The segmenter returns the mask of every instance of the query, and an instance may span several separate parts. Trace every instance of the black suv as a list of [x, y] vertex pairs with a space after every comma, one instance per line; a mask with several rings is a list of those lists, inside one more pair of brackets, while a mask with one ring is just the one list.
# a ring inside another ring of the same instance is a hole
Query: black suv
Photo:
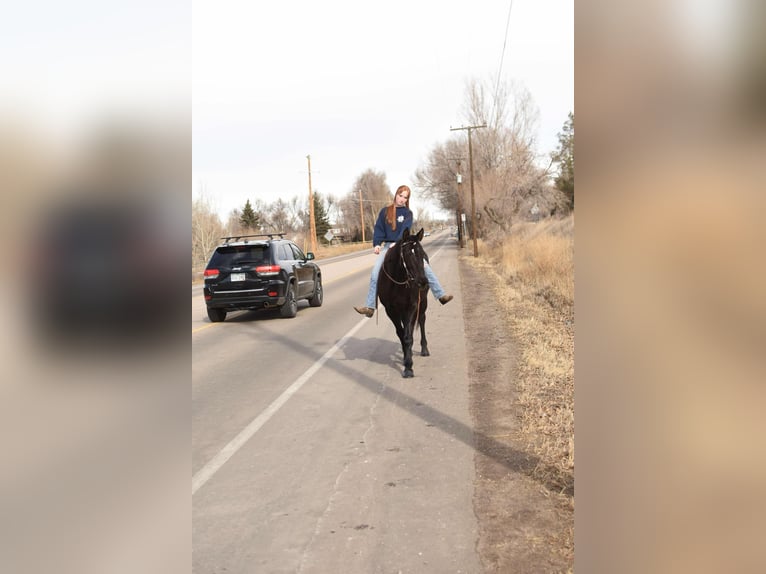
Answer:
[[227, 311], [278, 308], [283, 317], [296, 317], [299, 300], [307, 299], [311, 307], [320, 307], [323, 301], [321, 270], [317, 264], [313, 262], [314, 254], [310, 252], [306, 254], [293, 242], [284, 238], [284, 232], [271, 234], [245, 235], [221, 238], [225, 241], [215, 249], [204, 271], [204, 295], [209, 319], [214, 322], [224, 321]]

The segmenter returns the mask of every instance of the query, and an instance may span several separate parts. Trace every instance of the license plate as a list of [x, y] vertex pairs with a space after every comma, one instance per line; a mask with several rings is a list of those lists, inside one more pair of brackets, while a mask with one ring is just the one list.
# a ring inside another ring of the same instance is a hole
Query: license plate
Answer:
[[241, 282], [245, 280], [245, 273], [231, 273], [230, 280], [233, 282]]

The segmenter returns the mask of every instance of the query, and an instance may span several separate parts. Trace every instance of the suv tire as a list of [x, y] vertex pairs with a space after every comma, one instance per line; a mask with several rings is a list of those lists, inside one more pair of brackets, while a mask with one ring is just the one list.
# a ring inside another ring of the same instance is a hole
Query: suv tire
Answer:
[[227, 313], [225, 309], [212, 308], [208, 308], [207, 311], [208, 316], [211, 322], [223, 322], [225, 319]]
[[298, 304], [296, 300], [295, 295], [294, 285], [291, 283], [289, 283], [286, 292], [286, 299], [284, 304], [280, 308], [280, 313], [282, 317], [287, 318], [292, 318], [296, 316], [298, 307]]
[[321, 276], [316, 276], [315, 287], [313, 296], [309, 299], [309, 303], [311, 307], [321, 307], [323, 300], [323, 294], [322, 281]]

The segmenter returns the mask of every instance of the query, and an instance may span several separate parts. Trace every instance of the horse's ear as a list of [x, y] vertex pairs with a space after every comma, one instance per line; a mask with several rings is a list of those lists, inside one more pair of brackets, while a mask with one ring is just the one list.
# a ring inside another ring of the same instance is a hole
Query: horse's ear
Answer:
[[410, 233], [409, 228], [405, 228], [402, 235], [402, 239], [406, 239], [409, 237]]
[[423, 239], [424, 233], [424, 228], [421, 228], [419, 232], [417, 234], [417, 240], [420, 241]]

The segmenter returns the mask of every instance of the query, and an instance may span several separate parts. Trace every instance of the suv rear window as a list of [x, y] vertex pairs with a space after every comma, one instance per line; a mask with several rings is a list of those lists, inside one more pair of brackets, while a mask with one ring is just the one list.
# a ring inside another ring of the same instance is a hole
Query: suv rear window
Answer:
[[209, 267], [231, 267], [245, 265], [257, 265], [269, 263], [269, 245], [238, 245], [236, 246], [222, 246], [216, 249], [209, 263]]

